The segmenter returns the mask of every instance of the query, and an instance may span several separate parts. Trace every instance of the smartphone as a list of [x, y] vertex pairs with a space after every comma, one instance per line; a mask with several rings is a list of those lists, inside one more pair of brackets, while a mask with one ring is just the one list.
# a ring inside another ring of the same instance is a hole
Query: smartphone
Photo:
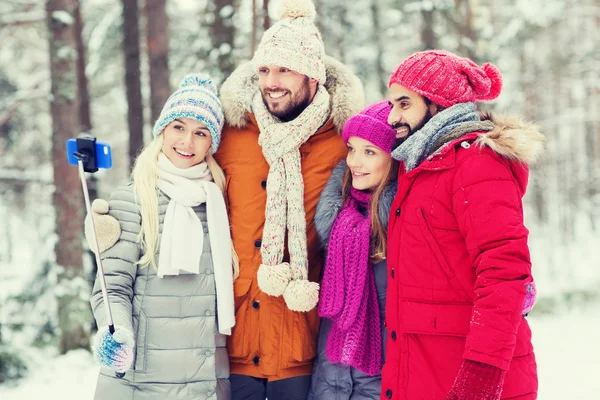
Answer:
[[99, 168], [108, 169], [112, 167], [112, 152], [109, 144], [96, 141], [96, 137], [87, 136], [83, 136], [75, 139], [69, 139], [66, 144], [68, 163], [74, 165], [78, 165], [78, 158], [75, 153], [86, 155], [86, 159], [84, 162], [84, 170], [87, 172], [96, 172]]

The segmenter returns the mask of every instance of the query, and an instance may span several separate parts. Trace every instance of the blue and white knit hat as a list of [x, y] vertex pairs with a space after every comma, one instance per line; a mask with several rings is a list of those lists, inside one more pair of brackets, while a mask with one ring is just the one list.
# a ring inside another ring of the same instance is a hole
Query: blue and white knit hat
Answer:
[[153, 136], [155, 137], [162, 133], [165, 127], [177, 118], [188, 118], [196, 120], [206, 125], [211, 134], [212, 139], [211, 148], [211, 154], [215, 153], [219, 146], [224, 120], [224, 111], [218, 96], [217, 88], [211, 78], [204, 74], [187, 74], [181, 82], [177, 91], [170, 96], [162, 110], [160, 116], [156, 122], [153, 129]]

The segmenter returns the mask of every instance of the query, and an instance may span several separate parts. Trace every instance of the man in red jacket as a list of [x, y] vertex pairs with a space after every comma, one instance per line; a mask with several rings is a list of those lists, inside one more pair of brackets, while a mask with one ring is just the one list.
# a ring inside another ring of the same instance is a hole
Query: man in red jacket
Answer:
[[533, 163], [543, 150], [544, 138], [534, 126], [478, 113], [474, 102], [493, 100], [500, 94], [502, 83], [500, 72], [491, 64], [477, 65], [470, 60], [442, 51], [426, 51], [411, 55], [398, 67], [389, 80], [389, 100], [393, 108], [388, 121], [397, 133], [397, 147], [391, 155], [403, 164], [388, 227], [388, 269], [386, 361], [382, 373], [382, 399], [421, 400], [486, 400], [509, 399], [528, 400], [537, 398], [537, 373], [529, 326], [523, 315], [527, 313], [532, 282], [530, 256], [527, 244], [528, 231], [523, 224], [522, 198], [526, 190], [529, 163]]

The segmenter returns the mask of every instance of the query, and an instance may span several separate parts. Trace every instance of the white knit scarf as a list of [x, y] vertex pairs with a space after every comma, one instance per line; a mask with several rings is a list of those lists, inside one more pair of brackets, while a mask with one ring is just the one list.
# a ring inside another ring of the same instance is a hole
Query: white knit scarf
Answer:
[[[262, 291], [273, 296], [283, 295], [289, 309], [296, 311], [308, 311], [315, 307], [318, 301], [319, 284], [308, 281], [308, 266], [304, 193], [304, 186], [299, 148], [328, 120], [330, 112], [330, 97], [324, 86], [320, 86], [311, 104], [294, 120], [287, 122], [281, 122], [270, 113], [264, 103], [260, 92], [256, 93], [253, 99], [253, 111], [260, 130], [259, 141], [264, 156], [270, 167], [267, 182], [267, 197], [264, 228], [261, 249], [262, 263], [259, 268], [257, 277], [259, 286]], [[283, 258], [286, 227], [288, 231], [288, 248], [290, 256], [290, 263], [282, 263]]]
[[163, 224], [161, 239], [158, 271], [157, 275], [161, 278], [168, 275], [179, 275], [181, 270], [187, 273], [198, 274], [203, 250], [204, 233], [202, 223], [192, 208], [206, 202], [207, 220], [215, 278], [217, 306], [217, 320], [220, 334], [231, 335], [231, 328], [235, 325], [231, 241], [229, 225], [226, 208], [222, 192], [214, 182], [206, 161], [186, 169], [176, 168], [162, 152], [158, 158], [158, 174], [157, 187], [170, 198]]

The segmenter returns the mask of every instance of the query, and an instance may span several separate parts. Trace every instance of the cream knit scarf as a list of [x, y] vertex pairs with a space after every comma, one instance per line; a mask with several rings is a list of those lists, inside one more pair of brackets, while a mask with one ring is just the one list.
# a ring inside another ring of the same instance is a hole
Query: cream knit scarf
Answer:
[[[308, 312], [316, 306], [319, 296], [319, 284], [308, 281], [308, 266], [305, 209], [304, 200], [304, 187], [299, 149], [329, 118], [330, 97], [324, 86], [320, 86], [311, 104], [293, 121], [281, 122], [270, 113], [264, 103], [260, 92], [256, 93], [253, 100], [253, 111], [260, 130], [259, 141], [264, 156], [270, 168], [267, 180], [267, 197], [264, 228], [261, 249], [262, 263], [259, 268], [257, 276], [260, 289], [271, 296], [283, 296], [289, 309], [295, 311]], [[286, 226], [288, 231], [288, 248], [290, 256], [290, 263], [283, 263], [284, 245]]]
[[222, 192], [214, 182], [206, 161], [186, 169], [176, 168], [164, 154], [160, 153], [158, 160], [158, 174], [157, 187], [170, 198], [165, 215], [160, 242], [158, 273], [159, 278], [184, 274], [198, 274], [204, 245], [204, 230], [201, 222], [192, 207], [206, 203], [207, 221], [215, 279], [218, 329], [221, 334], [230, 335], [235, 322], [234, 305], [231, 239], [227, 212]]

